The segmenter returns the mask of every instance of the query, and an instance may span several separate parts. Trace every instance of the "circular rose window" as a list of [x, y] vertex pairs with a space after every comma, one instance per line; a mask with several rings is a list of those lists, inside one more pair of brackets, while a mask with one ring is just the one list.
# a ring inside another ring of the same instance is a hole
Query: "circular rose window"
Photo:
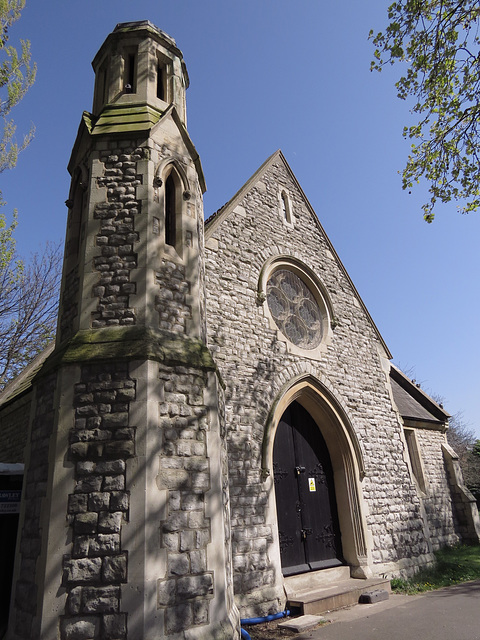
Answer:
[[290, 342], [299, 347], [306, 349], [313, 349], [318, 346], [322, 338], [322, 317], [320, 309], [314, 296], [302, 279], [290, 270], [281, 269], [275, 271], [268, 280], [266, 290], [267, 303], [271, 314], [278, 328]]

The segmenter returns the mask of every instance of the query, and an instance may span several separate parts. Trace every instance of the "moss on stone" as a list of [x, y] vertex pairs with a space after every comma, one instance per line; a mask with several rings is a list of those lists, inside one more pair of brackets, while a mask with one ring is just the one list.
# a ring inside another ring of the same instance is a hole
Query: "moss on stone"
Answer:
[[118, 105], [107, 105], [102, 111], [100, 115], [95, 121], [91, 118], [87, 126], [91, 135], [130, 131], [147, 131], [158, 122], [162, 114], [162, 112], [146, 104], [138, 103], [140, 104]]
[[56, 350], [52, 354], [45, 362], [38, 375], [43, 375], [55, 368], [63, 365], [90, 362], [101, 362], [143, 360], [153, 360], [169, 365], [181, 365], [206, 370], [217, 371], [214, 360], [207, 346], [200, 340], [174, 334], [159, 330], [149, 329], [142, 327], [114, 327], [79, 331], [73, 338]]

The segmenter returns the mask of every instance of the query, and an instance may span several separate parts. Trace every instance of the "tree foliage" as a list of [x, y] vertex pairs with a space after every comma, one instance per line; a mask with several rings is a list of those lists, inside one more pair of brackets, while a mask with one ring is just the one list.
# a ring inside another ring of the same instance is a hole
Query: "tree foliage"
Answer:
[[460, 411], [449, 418], [449, 428], [447, 432], [447, 441], [459, 456], [459, 461], [461, 466], [465, 484], [475, 497], [480, 505], [480, 440], [477, 440], [474, 431], [468, 427], [464, 421], [462, 413]]
[[[41, 253], [34, 255], [27, 265], [16, 254], [14, 234], [18, 218], [14, 211], [13, 221], [8, 225], [5, 214], [0, 214], [0, 391], [31, 360], [42, 351], [54, 335], [55, 331], [60, 274], [61, 255], [58, 246], [47, 245]], [[10, 112], [19, 102], [34, 82], [37, 67], [30, 62], [30, 44], [26, 41], [21, 41], [18, 51], [9, 41], [11, 25], [18, 20], [25, 5], [25, 0], [0, 0], [0, 115], [3, 119], [3, 132], [0, 136], [0, 173], [16, 165], [19, 152], [27, 146], [33, 135], [33, 127], [24, 138], [22, 143], [18, 144], [15, 139], [16, 124], [9, 117]], [[0, 193], [0, 207], [5, 204]]]
[[396, 84], [399, 99], [413, 98], [412, 112], [418, 122], [404, 128], [403, 136], [412, 141], [410, 154], [402, 174], [402, 188], [409, 189], [423, 177], [429, 182], [430, 200], [423, 205], [424, 220], [433, 222], [435, 204], [439, 201], [446, 203], [453, 199], [465, 201], [460, 210], [465, 213], [478, 209], [480, 202], [480, 39], [479, 31], [480, 7], [478, 0], [399, 0], [388, 7], [388, 27], [376, 35], [371, 30], [370, 35], [375, 48], [371, 69], [381, 71], [386, 64], [401, 63], [405, 71]]
[[43, 251], [34, 255], [27, 265], [16, 258], [12, 227], [3, 226], [0, 220], [0, 390], [46, 347], [55, 335], [62, 255], [58, 245], [47, 244]]
[[18, 153], [26, 147], [32, 138], [34, 131], [33, 126], [20, 145], [16, 142], [15, 137], [16, 126], [12, 120], [8, 118], [11, 111], [20, 101], [34, 82], [36, 73], [36, 64], [31, 64], [30, 45], [28, 41], [20, 40], [20, 50], [9, 43], [9, 33], [11, 25], [20, 18], [21, 12], [25, 5], [25, 0], [0, 0], [0, 114], [4, 121], [3, 133], [0, 140], [0, 173], [6, 169], [14, 167], [17, 163]]

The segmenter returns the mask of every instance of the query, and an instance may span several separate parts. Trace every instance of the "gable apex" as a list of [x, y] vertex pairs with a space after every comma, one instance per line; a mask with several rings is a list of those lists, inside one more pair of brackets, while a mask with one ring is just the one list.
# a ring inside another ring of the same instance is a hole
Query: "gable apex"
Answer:
[[277, 158], [281, 159], [292, 176], [294, 176], [282, 152], [279, 148], [269, 157], [265, 161], [236, 193], [231, 199], [205, 220], [205, 239], [209, 238], [223, 221], [228, 217], [249, 190], [271, 166]]
[[350, 285], [357, 300], [372, 326], [386, 357], [391, 360], [393, 356], [390, 352], [367, 308], [331, 242], [318, 217], [281, 150], [279, 149], [268, 158], [235, 194], [231, 199], [205, 221], [205, 241], [207, 241], [230, 215], [245, 196], [266, 173], [277, 160], [281, 161], [305, 205], [315, 225], [324, 239], [329, 249]]

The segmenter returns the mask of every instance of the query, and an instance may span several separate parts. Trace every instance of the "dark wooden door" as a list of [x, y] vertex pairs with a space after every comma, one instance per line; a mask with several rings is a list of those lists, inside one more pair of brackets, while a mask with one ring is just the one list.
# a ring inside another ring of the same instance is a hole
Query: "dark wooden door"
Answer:
[[278, 426], [274, 446], [273, 458], [274, 462], [274, 477], [282, 568], [284, 575], [291, 575], [317, 569], [332, 567], [343, 563], [333, 478], [333, 472], [327, 447], [318, 427], [308, 412], [298, 402], [293, 402], [284, 413]]

